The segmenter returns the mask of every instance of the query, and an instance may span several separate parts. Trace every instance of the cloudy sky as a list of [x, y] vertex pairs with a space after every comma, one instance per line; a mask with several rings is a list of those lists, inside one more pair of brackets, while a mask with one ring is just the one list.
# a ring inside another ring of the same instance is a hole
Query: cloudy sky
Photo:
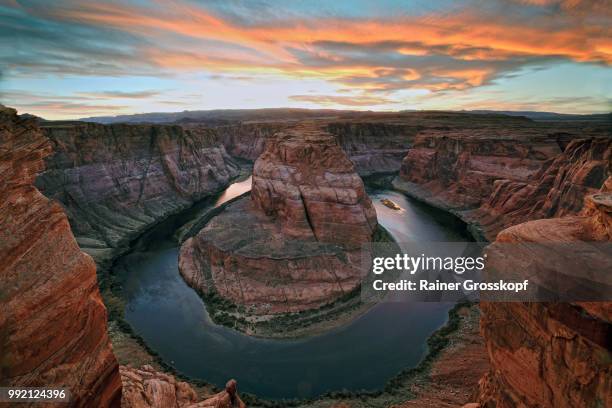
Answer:
[[389, 110], [416, 109], [474, 109], [537, 110], [576, 113], [609, 112], [612, 108], [612, 0], [380, 0], [370, 1], [352, 0], [152, 1], [0, 0], [0, 102], [20, 110], [52, 119], [145, 112], [229, 108], [292, 107]]

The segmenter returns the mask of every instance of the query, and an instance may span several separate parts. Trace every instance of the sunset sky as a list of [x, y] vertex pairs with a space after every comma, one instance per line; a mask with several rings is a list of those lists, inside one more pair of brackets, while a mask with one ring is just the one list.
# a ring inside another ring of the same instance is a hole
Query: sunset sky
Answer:
[[388, 110], [419, 109], [458, 109], [535, 110], [569, 113], [595, 113], [612, 111], [612, 0], [433, 0], [237, 1], [146, 1], [0, 0], [0, 103], [50, 119], [148, 112], [232, 108], [292, 107]]

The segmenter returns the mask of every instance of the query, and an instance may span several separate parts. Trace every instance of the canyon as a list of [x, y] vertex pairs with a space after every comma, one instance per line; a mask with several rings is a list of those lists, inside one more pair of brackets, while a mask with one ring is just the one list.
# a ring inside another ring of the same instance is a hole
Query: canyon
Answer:
[[14, 109], [0, 107], [0, 174], [3, 180], [0, 186], [0, 251], [2, 262], [0, 266], [0, 344], [1, 351], [0, 386], [65, 387], [70, 390], [72, 406], [118, 406], [122, 388], [118, 364], [113, 353], [107, 332], [106, 313], [97, 285], [95, 264], [91, 257], [81, 252], [71, 231], [68, 219], [61, 206], [43, 195], [33, 184], [36, 174], [44, 169], [44, 161], [52, 152], [52, 145], [33, 120], [18, 117]]
[[[402, 160], [409, 148], [411, 140], [419, 130], [419, 126], [400, 120], [382, 120], [379, 116], [369, 120], [352, 119], [347, 121], [330, 121], [326, 119], [311, 119], [316, 122], [334, 137], [353, 163], [359, 175], [364, 176], [387, 172], [392, 173], [397, 171], [400, 167]], [[292, 127], [298, 122], [294, 121], [280, 122], [262, 122], [231, 124], [214, 127], [219, 139], [227, 150], [232, 156], [247, 160], [254, 161], [263, 153], [266, 141], [280, 131]], [[194, 132], [209, 127], [196, 124], [182, 125]]]
[[[57, 385], [71, 388], [76, 406], [128, 406], [243, 406], [233, 381], [218, 393], [202, 395], [189, 384], [155, 368], [118, 366], [107, 331], [107, 313], [97, 285], [105, 285], [113, 260], [130, 249], [131, 242], [161, 221], [222, 190], [239, 175], [241, 160], [254, 161], [252, 195], [232, 201], [198, 233], [184, 241], [180, 256], [181, 272], [189, 284], [204, 293], [214, 288], [222, 297], [251, 308], [254, 315], [312, 310], [357, 288], [360, 275], [351, 264], [352, 251], [376, 235], [376, 215], [359, 176], [400, 173], [393, 180], [394, 189], [464, 219], [476, 238], [501, 244], [558, 241], [586, 241], [607, 242], [611, 240], [612, 142], [609, 126], [589, 123], [541, 123], [518, 117], [432, 112], [342, 115], [332, 112], [310, 119], [264, 119], [202, 123], [110, 125], [78, 122], [42, 122], [19, 116], [10, 108], [0, 109], [1, 234], [0, 305], [1, 384], [26, 386]], [[451, 344], [471, 358], [465, 362], [444, 351], [428, 370], [423, 384], [413, 390], [416, 398], [400, 406], [457, 406], [471, 401], [483, 407], [545, 406], [610, 406], [610, 303], [579, 302], [563, 303], [481, 302], [480, 337], [473, 333], [479, 318], [473, 305]], [[337, 406], [364, 406], [360, 399], [341, 398]], [[442, 393], [434, 381], [450, 385], [454, 393]], [[263, 271], [274, 271], [274, 285]], [[306, 251], [311, 259], [296, 261]], [[309, 406], [330, 406], [327, 400]], [[465, 381], [452, 381], [459, 374]]]
[[463, 132], [427, 133], [419, 136], [403, 161], [399, 176], [394, 181], [395, 188], [441, 209], [454, 213], [469, 224], [473, 233], [482, 240], [493, 241], [498, 232], [511, 225], [535, 219], [575, 214], [582, 209], [584, 196], [597, 191], [603, 184], [609, 172], [610, 151], [612, 143], [607, 128], [587, 129], [578, 134], [548, 130], [548, 134], [525, 127], [515, 131], [510, 135], [471, 132], [467, 135]]
[[[0, 191], [0, 251], [3, 261], [0, 270], [0, 342], [2, 353], [0, 369], [0, 385], [23, 387], [63, 387], [69, 391], [70, 407], [111, 407], [126, 406], [135, 408], [168, 406], [217, 407], [245, 406], [236, 394], [236, 382], [230, 382], [226, 390], [207, 398], [200, 398], [189, 385], [146, 367], [142, 370], [119, 366], [113, 352], [107, 328], [107, 313], [98, 288], [95, 263], [91, 256], [81, 251], [73, 233], [75, 229], [86, 235], [88, 231], [107, 232], [109, 237], [119, 224], [76, 224], [74, 214], [92, 215], [78, 206], [85, 203], [77, 198], [72, 204], [72, 226], [63, 206], [43, 195], [34, 185], [36, 176], [44, 171], [49, 159], [73, 165], [95, 162], [93, 155], [101, 154], [102, 149], [88, 152], [79, 145], [71, 158], [66, 153], [73, 138], [62, 139], [64, 150], [56, 148], [59, 138], [53, 138], [39, 127], [35, 119], [18, 116], [15, 110], [0, 106], [0, 173], [3, 181]], [[131, 191], [119, 193], [106, 190], [98, 198], [101, 204], [117, 203]], [[84, 175], [76, 169], [73, 180], [65, 180], [67, 187]], [[108, 174], [98, 172], [97, 176], [89, 175], [88, 185]], [[194, 186], [192, 194], [203, 194], [200, 186]], [[213, 160], [221, 157], [221, 152], [214, 152]], [[78, 153], [83, 154], [84, 160], [73, 157]], [[96, 205], [90, 198], [86, 198], [92, 207]], [[103, 180], [98, 186], [109, 187]], [[165, 166], [172, 167], [167, 157]], [[98, 164], [98, 169], [105, 169], [104, 164]], [[41, 402], [28, 405], [41, 406]], [[88, 141], [95, 144], [96, 138]], [[181, 184], [172, 184], [175, 189]], [[118, 242], [109, 240], [104, 243]]]

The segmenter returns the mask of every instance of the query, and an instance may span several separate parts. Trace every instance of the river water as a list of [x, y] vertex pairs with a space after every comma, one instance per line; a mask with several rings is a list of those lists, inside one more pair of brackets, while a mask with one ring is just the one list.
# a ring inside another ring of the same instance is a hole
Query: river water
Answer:
[[[173, 231], [166, 226], [155, 234], [147, 234], [147, 242], [137, 244], [137, 249], [119, 261], [116, 271], [123, 289], [123, 296], [126, 303], [125, 318], [137, 333], [168, 363], [184, 374], [222, 386], [230, 378], [236, 378], [242, 392], [249, 392], [265, 398], [314, 397], [333, 390], [380, 390], [387, 381], [403, 369], [416, 366], [427, 352], [426, 339], [438, 328], [445, 324], [451, 303], [381, 303], [351, 323], [314, 337], [288, 340], [275, 340], [254, 338], [212, 323], [200, 298], [182, 279], [178, 271], [178, 246], [172, 238]], [[399, 241], [413, 240], [430, 241], [467, 241], [466, 237], [454, 223], [442, 214], [393, 191], [379, 190], [370, 192], [380, 223]], [[250, 179], [235, 183], [207, 205], [218, 205], [250, 189]], [[392, 210], [379, 202], [383, 198], [391, 199], [402, 207], [401, 211]]]

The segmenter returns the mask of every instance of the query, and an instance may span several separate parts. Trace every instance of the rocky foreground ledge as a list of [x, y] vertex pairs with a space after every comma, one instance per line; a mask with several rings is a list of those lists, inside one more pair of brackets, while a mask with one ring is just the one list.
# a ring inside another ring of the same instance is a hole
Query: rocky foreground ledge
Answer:
[[[612, 347], [610, 343], [612, 312], [612, 302], [534, 303], [513, 302], [509, 303], [481, 302], [482, 315], [481, 328], [491, 362], [491, 369], [480, 383], [480, 400], [485, 407], [492, 406], [503, 408], [522, 406], [563, 407], [583, 407], [610, 406], [612, 402]], [[555, 252], [554, 242], [581, 242], [582, 251], [576, 254], [579, 263], [586, 265], [603, 262], [612, 263], [609, 251], [598, 250], [596, 244], [612, 241], [612, 194], [606, 185], [612, 187], [611, 177], [600, 193], [587, 197], [584, 211], [578, 215], [533, 221], [517, 225], [501, 232], [490, 249], [489, 262], [500, 271], [511, 273], [517, 266], [497, 255], [496, 248], [500, 245], [514, 244], [518, 257], [522, 252], [527, 260], [535, 242], [548, 244], [550, 260], [562, 258], [564, 254]], [[537, 262], [517, 267], [527, 275], [537, 273]], [[559, 274], [567, 272], [569, 277], [578, 272], [569, 266], [566, 271], [556, 270]], [[592, 250], [586, 250], [592, 244]]]
[[[0, 387], [61, 387], [70, 390], [70, 407], [183, 407], [218, 408], [245, 407], [237, 395], [235, 382], [230, 382], [224, 391], [208, 397], [199, 397], [191, 387], [149, 367], [140, 370], [119, 366], [113, 352], [107, 329], [107, 313], [101, 298], [96, 277], [96, 266], [91, 257], [80, 250], [62, 206], [46, 197], [34, 185], [35, 176], [45, 169], [45, 160], [53, 153], [54, 145], [33, 119], [18, 116], [15, 110], [0, 105], [0, 228], [0, 357]], [[24, 405], [40, 406], [41, 402]]]
[[194, 237], [184, 243], [180, 252], [180, 270], [188, 284], [207, 295], [215, 294], [251, 314], [266, 315], [311, 310], [330, 303], [355, 291], [361, 281], [361, 244], [371, 241], [378, 227], [375, 210], [353, 165], [332, 136], [313, 124], [301, 124], [293, 128], [279, 133], [267, 142], [267, 148], [254, 165], [252, 195], [231, 204]]
[[195, 390], [186, 382], [176, 380], [174, 376], [158, 372], [148, 364], [138, 369], [121, 366], [120, 371], [123, 387], [123, 394], [121, 404], [122, 408], [163, 408], [167, 407], [186, 408], [246, 408], [237, 391], [237, 383], [234, 379], [228, 381], [223, 391], [203, 399], [199, 398]]

